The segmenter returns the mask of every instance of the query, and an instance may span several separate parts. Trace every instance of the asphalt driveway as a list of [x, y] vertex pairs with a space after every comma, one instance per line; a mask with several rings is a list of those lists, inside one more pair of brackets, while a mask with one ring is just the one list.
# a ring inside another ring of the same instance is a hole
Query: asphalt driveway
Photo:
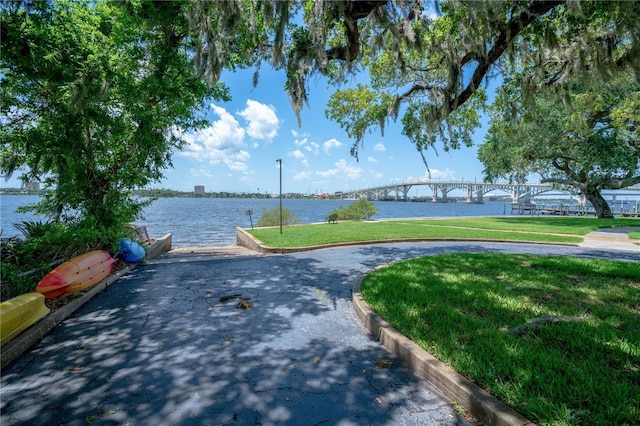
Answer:
[[40, 343], [2, 371], [0, 394], [1, 425], [84, 425], [254, 425], [462, 425], [469, 424], [443, 394], [375, 340], [355, 316], [351, 301], [352, 284], [359, 276], [380, 265], [407, 258], [453, 252], [496, 252], [569, 255], [640, 261], [638, 253], [595, 248], [528, 244], [451, 242], [447, 243], [402, 243], [334, 248], [284, 255], [252, 255], [208, 253], [168, 253], [127, 274], [54, 329]]

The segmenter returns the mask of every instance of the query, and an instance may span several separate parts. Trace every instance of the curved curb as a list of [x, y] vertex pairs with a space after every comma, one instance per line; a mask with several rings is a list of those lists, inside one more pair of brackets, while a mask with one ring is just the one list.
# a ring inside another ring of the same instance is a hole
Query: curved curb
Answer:
[[413, 370], [430, 381], [449, 398], [456, 402], [478, 419], [491, 426], [532, 426], [536, 424], [525, 417], [455, 371], [442, 362], [425, 351], [390, 325], [374, 312], [364, 300], [360, 290], [360, 285], [364, 277], [364, 274], [353, 285], [352, 300], [356, 314], [366, 327], [383, 345], [396, 354], [411, 366]]
[[403, 238], [380, 240], [371, 240], [353, 241], [323, 244], [299, 247], [271, 247], [265, 245], [259, 240], [242, 228], [236, 226], [236, 241], [238, 245], [261, 254], [283, 254], [308, 251], [330, 248], [350, 246], [399, 243], [436, 242], [486, 242], [545, 245], [578, 246], [583, 243], [542, 242], [519, 240], [485, 239], [469, 238]]
[[[95, 285], [88, 291], [81, 296], [73, 300], [45, 317], [24, 331], [2, 347], [0, 355], [0, 371], [8, 365], [20, 356], [44, 337], [50, 331], [56, 326], [70, 316], [83, 305], [114, 283], [122, 276], [135, 268], [138, 264], [132, 264], [109, 276]], [[171, 247], [172, 234], [168, 233], [151, 246], [147, 253], [147, 258], [152, 258], [170, 249]]]

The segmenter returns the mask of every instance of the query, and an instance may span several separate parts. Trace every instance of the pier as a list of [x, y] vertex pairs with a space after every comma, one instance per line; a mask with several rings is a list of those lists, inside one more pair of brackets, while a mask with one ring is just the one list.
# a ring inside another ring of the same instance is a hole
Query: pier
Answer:
[[[596, 212], [592, 207], [585, 204], [571, 205], [573, 204], [547, 204], [525, 203], [512, 203], [510, 214], [527, 215], [551, 215], [574, 216], [596, 216]], [[616, 213], [615, 206], [611, 206], [614, 216], [627, 217], [640, 217], [638, 202], [630, 209], [625, 210], [622, 205]], [[506, 215], [506, 206], [505, 213]]]

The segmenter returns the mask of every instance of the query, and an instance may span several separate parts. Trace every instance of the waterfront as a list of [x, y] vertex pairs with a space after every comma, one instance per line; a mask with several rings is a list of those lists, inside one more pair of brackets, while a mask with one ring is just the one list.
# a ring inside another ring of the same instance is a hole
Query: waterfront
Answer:
[[[213, 246], [217, 247], [235, 245], [235, 227], [251, 228], [251, 222], [246, 210], [253, 210], [252, 218], [254, 225], [262, 212], [279, 206], [279, 199], [199, 198], [159, 198], [145, 209], [143, 218], [137, 221], [135, 225], [146, 226], [151, 238], [159, 238], [168, 233], [172, 233], [173, 247], [198, 247]], [[419, 217], [503, 215], [510, 212], [510, 206], [502, 202], [490, 202], [483, 204], [447, 203], [403, 202], [386, 201], [373, 203], [379, 212], [371, 219]], [[354, 201], [348, 200], [283, 199], [283, 207], [289, 210], [304, 223], [323, 222], [326, 214], [341, 206], [346, 206]], [[0, 199], [0, 212], [3, 238], [19, 235], [18, 230], [11, 224], [27, 220], [38, 220], [43, 219], [32, 214], [16, 213], [18, 207], [37, 202], [38, 196], [14, 195], [2, 195]]]
[[[173, 247], [222, 247], [236, 244], [235, 227], [250, 228], [252, 223], [246, 211], [251, 210], [254, 225], [262, 212], [279, 206], [279, 200], [275, 198], [264, 199], [250, 198], [159, 198], [144, 210], [144, 217], [134, 223], [139, 226], [145, 226], [151, 238], [159, 238], [168, 233], [172, 234]], [[374, 204], [378, 211], [372, 219], [466, 216], [483, 216], [508, 215], [512, 213], [511, 203], [501, 202], [488, 202], [483, 204], [414, 202], [375, 201]], [[325, 215], [335, 209], [350, 204], [354, 200], [292, 199], [283, 199], [283, 208], [290, 210], [303, 223], [325, 222]], [[46, 220], [28, 213], [17, 213], [16, 208], [37, 202], [40, 197], [32, 195], [0, 195], [0, 213], [2, 238], [21, 235], [12, 224], [28, 220]], [[616, 204], [614, 211], [634, 211], [636, 201], [622, 205]]]

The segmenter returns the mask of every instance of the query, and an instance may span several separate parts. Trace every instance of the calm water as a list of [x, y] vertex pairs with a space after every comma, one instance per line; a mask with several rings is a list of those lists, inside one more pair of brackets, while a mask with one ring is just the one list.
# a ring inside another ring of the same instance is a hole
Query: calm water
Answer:
[[[224, 199], [202, 198], [161, 198], [145, 209], [144, 218], [135, 223], [146, 226], [150, 236], [157, 239], [168, 233], [172, 233], [172, 247], [207, 246], [222, 246], [235, 245], [235, 227], [251, 228], [251, 222], [246, 210], [252, 210], [254, 224], [262, 211], [278, 207], [279, 199]], [[373, 202], [378, 211], [372, 219], [418, 217], [503, 215], [505, 211], [510, 214], [510, 207], [501, 202], [489, 202], [484, 204], [403, 202]], [[349, 200], [317, 200], [283, 199], [283, 207], [289, 210], [304, 223], [323, 222], [326, 214], [341, 206], [345, 206], [353, 202]], [[27, 220], [43, 219], [30, 214], [16, 214], [17, 207], [35, 203], [38, 196], [2, 195], [0, 199], [0, 212], [3, 238], [20, 234], [11, 224]]]

